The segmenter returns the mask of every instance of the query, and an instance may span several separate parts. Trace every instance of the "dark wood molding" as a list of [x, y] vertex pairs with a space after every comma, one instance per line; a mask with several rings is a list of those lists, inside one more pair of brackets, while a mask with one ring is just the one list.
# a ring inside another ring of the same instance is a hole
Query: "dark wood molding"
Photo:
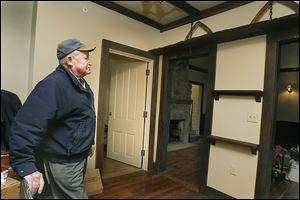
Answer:
[[183, 25], [197, 21], [214, 15], [242, 6], [249, 3], [254, 2], [252, 1], [229, 1], [205, 10], [201, 11], [200, 15], [193, 16], [189, 16], [175, 21], [167, 24], [163, 26], [163, 28], [159, 31], [163, 32], [176, 28]]
[[[279, 80], [279, 53], [280, 45], [288, 41], [299, 41], [299, 26], [298, 19], [296, 24], [287, 29], [279, 29], [276, 31], [271, 32], [267, 34], [266, 60], [265, 65], [264, 88], [264, 98], [262, 108], [262, 114], [260, 135], [258, 160], [256, 180], [255, 191], [255, 199], [263, 199], [270, 198], [271, 185], [272, 165], [272, 159], [274, 140], [275, 136], [276, 110], [277, 101], [278, 93], [276, 86]], [[288, 24], [291, 22], [287, 21], [286, 23]]]
[[256, 155], [258, 150], [259, 145], [257, 144], [250, 143], [242, 141], [240, 141], [232, 139], [221, 137], [211, 135], [209, 136], [208, 137], [208, 138], [210, 142], [212, 145], [216, 145], [216, 142], [219, 141], [232, 144], [241, 146], [250, 148], [252, 154]]
[[206, 86], [205, 95], [206, 99], [205, 114], [206, 112], [204, 121], [205, 123], [203, 136], [205, 141], [202, 145], [204, 145], [204, 152], [202, 153], [203, 165], [199, 167], [201, 168], [200, 173], [200, 178], [199, 190], [200, 192], [208, 190], [207, 189], [207, 182], [208, 170], [209, 160], [210, 144], [207, 138], [210, 134], [211, 136], [213, 113], [214, 101], [213, 97], [210, 95], [210, 91], [214, 90], [215, 86], [216, 67], [217, 53], [217, 45], [218, 44], [214, 43], [209, 45], [209, 62], [210, 64], [208, 70], [208, 78]]
[[208, 72], [208, 70], [197, 67], [190, 64], [189, 65], [189, 69], [192, 70], [207, 74]]
[[195, 20], [198, 20], [215, 15], [235, 8], [240, 7], [247, 4], [254, 2], [252, 1], [228, 1], [223, 3], [207, 9], [202, 11], [201, 16], [200, 16]]
[[107, 88], [108, 88], [109, 81], [108, 76], [109, 78], [109, 71], [108, 67], [101, 67], [104, 66], [108, 66], [109, 64], [109, 44], [103, 41], [102, 43], [101, 60], [100, 74], [100, 78], [99, 82], [100, 82], [98, 93], [99, 91], [98, 102], [97, 120], [96, 141], [95, 162], [95, 168], [96, 168], [100, 169], [100, 173], [103, 174], [103, 170], [104, 150], [104, 146], [105, 126], [105, 119], [106, 115], [104, 111], [107, 102], [106, 98], [108, 94]]
[[268, 10], [272, 2], [273, 5], [273, 2], [269, 1], [258, 11], [258, 12], [252, 20], [250, 24], [252, 24], [257, 23], [262, 16], [267, 12], [267, 8]]
[[171, 84], [171, 79], [169, 63], [169, 59], [168, 55], [164, 55], [163, 58], [162, 68], [161, 83], [161, 91], [160, 104], [159, 115], [158, 130], [157, 143], [156, 164], [156, 170], [159, 171], [163, 171], [166, 169], [167, 159], [167, 150], [169, 130], [170, 114]]
[[263, 95], [263, 91], [259, 90], [213, 90], [211, 93], [215, 100], [219, 100], [219, 98], [221, 95], [242, 96], [254, 96], [256, 102], [261, 102], [261, 98]]
[[106, 116], [105, 109], [108, 104], [107, 100], [107, 96], [109, 95], [109, 67], [109, 50], [112, 49], [128, 53], [149, 59], [153, 60], [153, 71], [152, 86], [151, 109], [150, 121], [149, 138], [149, 142], [148, 165], [148, 170], [153, 170], [154, 139], [155, 131], [156, 107], [157, 103], [157, 93], [158, 71], [158, 56], [152, 53], [143, 51], [135, 48], [124, 45], [118, 43], [103, 39], [102, 41], [101, 64], [100, 70], [99, 91], [98, 103], [97, 120], [97, 127], [96, 158], [95, 167], [100, 169], [101, 173], [103, 169], [104, 149], [104, 144], [105, 120]]
[[185, 38], [185, 40], [191, 39], [192, 37], [192, 36], [196, 30], [200, 27], [208, 34], [214, 33], [213, 32], [208, 26], [203, 23], [199, 21], [197, 21], [192, 27], [191, 29]]
[[296, 68], [280, 68], [280, 72], [284, 73], [287, 72], [299, 72], [299, 67], [294, 67]]
[[141, 22], [159, 30], [161, 30], [164, 26], [161, 24], [142, 15], [128, 9], [115, 3], [111, 1], [91, 1], [99, 5], [115, 11], [119, 13], [124, 15]]
[[191, 81], [188, 81], [192, 84], [193, 84], [204, 87], [204, 84], [206, 83], [194, 81], [189, 80]]
[[200, 11], [184, 1], [169, 1], [167, 2], [177, 7], [178, 8], [179, 8], [188, 14], [188, 15], [193, 16], [199, 16], [201, 15], [201, 11]]
[[[206, 53], [192, 54], [186, 53], [182, 53], [184, 54], [176, 55], [174, 57], [170, 58], [170, 61], [174, 61], [179, 60], [188, 59], [201, 58], [210, 56]], [[185, 49], [187, 50], [191, 50], [192, 49]], [[196, 52], [198, 51], [194, 51], [194, 50], [192, 51]]]

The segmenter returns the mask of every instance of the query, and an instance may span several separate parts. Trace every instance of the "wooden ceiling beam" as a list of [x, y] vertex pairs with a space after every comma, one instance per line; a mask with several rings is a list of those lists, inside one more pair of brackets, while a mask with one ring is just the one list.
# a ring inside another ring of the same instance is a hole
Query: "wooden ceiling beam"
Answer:
[[162, 32], [190, 23], [215, 15], [241, 6], [250, 3], [254, 1], [228, 1], [213, 7], [209, 8], [205, 10], [201, 11], [201, 14], [197, 16], [189, 16], [170, 23], [165, 25], [164, 26], [161, 30], [161, 32]]
[[139, 14], [128, 9], [113, 2], [109, 1], [91, 1], [97, 4], [112, 10], [136, 20], [148, 25], [157, 29], [160, 30], [163, 28], [163, 25], [142, 15]]
[[182, 10], [188, 14], [188, 15], [193, 16], [199, 16], [201, 15], [201, 11], [200, 11], [184, 1], [169, 1], [167, 2], [178, 8]]
[[180, 19], [170, 23], [163, 25], [153, 20], [135, 12], [120, 5], [111, 1], [91, 1], [97, 4], [112, 10], [136, 20], [148, 25], [159, 30], [162, 32], [190, 23], [197, 21], [201, 19], [215, 15], [246, 4], [253, 2], [254, 1], [228, 1], [213, 7], [207, 9], [202, 11], [200, 11], [184, 1], [167, 1], [171, 4], [181, 9], [185, 12], [189, 14], [189, 16]]

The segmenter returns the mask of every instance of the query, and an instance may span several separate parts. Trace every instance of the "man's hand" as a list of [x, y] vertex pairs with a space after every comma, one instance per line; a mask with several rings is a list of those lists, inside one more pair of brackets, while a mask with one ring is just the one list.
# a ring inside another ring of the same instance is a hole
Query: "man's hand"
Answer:
[[96, 148], [95, 144], [93, 145], [92, 145], [89, 152], [89, 156], [92, 157], [94, 154]]
[[41, 194], [44, 186], [44, 183], [43, 174], [37, 171], [35, 172], [24, 177], [24, 178], [27, 182], [30, 190], [32, 193], [32, 195], [35, 195], [38, 191], [38, 194]]

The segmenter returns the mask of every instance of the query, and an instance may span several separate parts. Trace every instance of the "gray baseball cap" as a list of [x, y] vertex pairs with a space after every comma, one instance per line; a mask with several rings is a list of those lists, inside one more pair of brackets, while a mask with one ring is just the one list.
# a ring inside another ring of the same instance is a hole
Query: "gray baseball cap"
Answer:
[[69, 54], [76, 50], [84, 52], [90, 52], [94, 50], [95, 50], [96, 47], [94, 47], [88, 46], [84, 44], [77, 39], [67, 39], [58, 44], [57, 51], [57, 57], [59, 60], [65, 57]]

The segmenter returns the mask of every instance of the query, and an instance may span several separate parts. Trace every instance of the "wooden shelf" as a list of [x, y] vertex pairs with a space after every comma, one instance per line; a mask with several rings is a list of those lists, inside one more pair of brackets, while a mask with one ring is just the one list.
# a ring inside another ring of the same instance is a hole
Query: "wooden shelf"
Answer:
[[250, 149], [252, 154], [256, 155], [258, 150], [259, 145], [257, 144], [249, 143], [241, 141], [231, 139], [227, 138], [220, 137], [216, 136], [209, 135], [208, 138], [211, 144], [214, 145], [216, 144], [216, 141], [227, 142], [225, 143], [235, 144], [240, 146], [249, 147]]
[[211, 92], [211, 93], [215, 100], [219, 100], [219, 97], [222, 95], [240, 96], [254, 96], [256, 102], [261, 102], [261, 98], [263, 95], [263, 91], [259, 90], [215, 90]]

